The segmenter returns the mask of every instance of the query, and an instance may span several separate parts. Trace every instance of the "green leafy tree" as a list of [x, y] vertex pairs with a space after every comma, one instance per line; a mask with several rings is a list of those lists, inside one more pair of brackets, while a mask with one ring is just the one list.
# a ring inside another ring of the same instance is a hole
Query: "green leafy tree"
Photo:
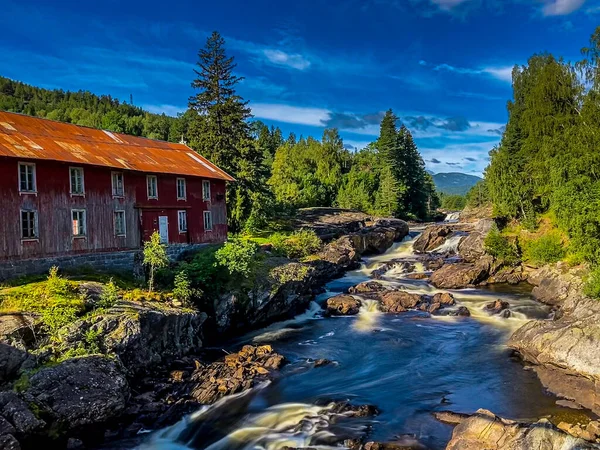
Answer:
[[188, 130], [191, 147], [209, 158], [217, 165], [236, 178], [236, 182], [228, 185], [228, 206], [231, 229], [239, 230], [250, 215], [253, 204], [251, 194], [265, 190], [266, 171], [263, 162], [263, 154], [252, 138], [248, 120], [251, 116], [250, 109], [247, 104], [236, 92], [236, 87], [242, 79], [233, 73], [236, 66], [232, 57], [227, 56], [225, 50], [225, 41], [216, 31], [206, 40], [206, 46], [199, 51], [196, 76], [191, 86], [199, 92], [189, 99], [189, 106], [196, 114]]
[[156, 270], [167, 266], [169, 262], [165, 247], [161, 242], [160, 235], [156, 230], [151, 236], [149, 241], [145, 241], [143, 250], [144, 260], [144, 264], [149, 267], [149, 291], [152, 292], [154, 288], [154, 279]]
[[258, 246], [255, 242], [246, 239], [238, 238], [232, 238], [227, 242], [214, 254], [218, 265], [224, 268], [233, 276], [240, 276], [247, 279], [251, 274], [257, 258]]

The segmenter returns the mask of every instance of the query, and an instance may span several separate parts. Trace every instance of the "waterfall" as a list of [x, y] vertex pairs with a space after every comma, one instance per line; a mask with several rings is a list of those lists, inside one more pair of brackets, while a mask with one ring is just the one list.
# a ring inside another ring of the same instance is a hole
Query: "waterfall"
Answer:
[[381, 313], [379, 309], [379, 302], [375, 300], [371, 300], [361, 299], [361, 305], [360, 310], [355, 323], [354, 324], [354, 328], [358, 331], [362, 332], [371, 331], [375, 326]]
[[457, 222], [459, 221], [461, 212], [459, 211], [457, 212], [452, 212], [447, 214], [444, 220], [444, 222]]
[[441, 245], [430, 252], [433, 253], [447, 254], [449, 253], [454, 254], [458, 253], [458, 246], [463, 238], [465, 234], [454, 234], [449, 238]]

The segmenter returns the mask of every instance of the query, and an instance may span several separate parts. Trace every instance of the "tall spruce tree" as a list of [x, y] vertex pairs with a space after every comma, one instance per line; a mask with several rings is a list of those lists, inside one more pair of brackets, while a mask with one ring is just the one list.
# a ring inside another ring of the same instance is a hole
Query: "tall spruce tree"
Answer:
[[242, 79], [233, 73], [236, 66], [233, 57], [227, 57], [225, 50], [225, 41], [216, 31], [206, 40], [206, 47], [199, 50], [196, 77], [191, 86], [199, 92], [189, 98], [189, 107], [197, 113], [189, 126], [188, 135], [190, 146], [200, 153], [208, 157], [216, 164], [236, 178], [236, 182], [229, 184], [227, 194], [230, 227], [234, 230], [241, 229], [246, 219], [251, 215], [253, 208], [261, 204], [263, 196], [268, 195], [265, 189], [266, 170], [262, 162], [263, 156], [252, 137], [248, 119], [252, 116], [248, 105], [236, 92], [236, 87]]

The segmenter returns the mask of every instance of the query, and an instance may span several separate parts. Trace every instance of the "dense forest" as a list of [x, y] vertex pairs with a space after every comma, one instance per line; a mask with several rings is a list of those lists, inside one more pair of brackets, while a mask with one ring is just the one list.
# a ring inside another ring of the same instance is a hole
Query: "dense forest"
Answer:
[[567, 249], [567, 257], [574, 263], [586, 261], [594, 266], [598, 263], [600, 255], [600, 114], [600, 27], [592, 36], [588, 47], [582, 49], [583, 59], [575, 63], [570, 63], [546, 53], [532, 56], [526, 65], [513, 68], [513, 98], [508, 104], [509, 119], [500, 144], [490, 152], [491, 162], [485, 173], [485, 190], [493, 204], [495, 216], [507, 222], [516, 221], [532, 233], [543, 223], [551, 223], [557, 234], [563, 236], [562, 247]]
[[290, 135], [285, 139], [280, 129], [253, 120], [247, 101], [236, 94], [236, 86], [241, 79], [235, 75], [235, 62], [226, 53], [224, 39], [215, 31], [200, 51], [192, 85], [196, 93], [189, 100], [189, 109], [176, 117], [153, 114], [129, 103], [84, 91], [70, 92], [43, 89], [0, 77], [0, 109], [117, 132], [176, 142], [183, 139], [192, 148], [210, 159], [236, 178], [236, 183], [231, 183], [228, 189], [228, 202], [230, 225], [233, 231], [266, 229], [271, 219], [302, 207], [335, 206], [358, 209], [373, 214], [425, 220], [435, 213], [440, 203], [432, 178], [427, 172], [409, 130], [399, 123], [398, 119], [390, 109], [382, 119], [380, 137], [364, 150], [354, 153], [347, 151], [336, 129], [325, 129], [321, 140]]

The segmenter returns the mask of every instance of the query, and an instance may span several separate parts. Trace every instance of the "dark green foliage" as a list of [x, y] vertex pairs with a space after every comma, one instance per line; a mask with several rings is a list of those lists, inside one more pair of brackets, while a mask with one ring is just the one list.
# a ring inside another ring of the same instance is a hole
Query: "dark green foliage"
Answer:
[[258, 245], [253, 241], [237, 237], [229, 239], [215, 254], [216, 264], [222, 267], [220, 269], [226, 269], [230, 275], [245, 278], [249, 278], [258, 258]]
[[539, 265], [553, 263], [560, 261], [566, 256], [566, 249], [563, 244], [561, 236], [556, 233], [551, 233], [549, 234], [545, 234], [534, 240], [528, 241], [523, 245], [523, 255], [524, 259]]
[[584, 293], [588, 296], [594, 298], [600, 298], [600, 267], [596, 266], [590, 273], [585, 283], [584, 288]]
[[183, 126], [179, 122], [184, 119], [149, 113], [138, 107], [114, 99], [110, 96], [99, 96], [85, 91], [73, 92], [58, 90], [51, 90], [30, 86], [23, 83], [0, 77], [0, 110], [26, 114], [79, 125], [157, 139], [179, 141], [182, 136], [175, 132], [175, 128]]
[[466, 206], [474, 208], [483, 206], [490, 203], [490, 199], [487, 187], [485, 180], [481, 180], [470, 189], [466, 195], [465, 199], [466, 201]]
[[441, 197], [441, 208], [449, 210], [462, 210], [466, 205], [466, 197], [461, 195], [446, 195], [442, 193], [440, 197]]
[[263, 160], [265, 149], [260, 147], [253, 138], [249, 121], [251, 114], [246, 102], [236, 92], [236, 87], [242, 79], [233, 73], [236, 66], [232, 57], [228, 57], [225, 52], [225, 41], [216, 31], [206, 40], [206, 46], [199, 51], [196, 76], [191, 86], [199, 92], [189, 99], [189, 107], [196, 113], [192, 118], [188, 131], [190, 146], [230, 174], [236, 179], [236, 183], [229, 183], [227, 192], [228, 214], [231, 229], [240, 230], [252, 213], [252, 209], [265, 197], [269, 195], [265, 185], [269, 169]]
[[501, 262], [507, 264], [513, 264], [519, 261], [519, 254], [516, 246], [512, 243], [504, 236], [500, 232], [497, 227], [493, 227], [486, 237], [484, 242], [484, 246], [487, 253], [493, 256]]
[[[558, 227], [568, 233], [571, 251], [595, 265], [600, 259], [600, 154], [597, 149], [600, 145], [600, 76], [600, 27], [593, 35], [589, 46], [583, 50], [585, 59], [574, 66], [547, 54], [533, 56], [525, 67], [516, 67], [513, 73], [513, 100], [508, 104], [509, 120], [500, 145], [491, 152], [491, 162], [486, 172], [486, 186], [497, 216], [520, 219], [528, 229], [535, 228], [538, 214], [548, 212], [554, 215]], [[582, 78], [589, 88], [585, 89]]]

